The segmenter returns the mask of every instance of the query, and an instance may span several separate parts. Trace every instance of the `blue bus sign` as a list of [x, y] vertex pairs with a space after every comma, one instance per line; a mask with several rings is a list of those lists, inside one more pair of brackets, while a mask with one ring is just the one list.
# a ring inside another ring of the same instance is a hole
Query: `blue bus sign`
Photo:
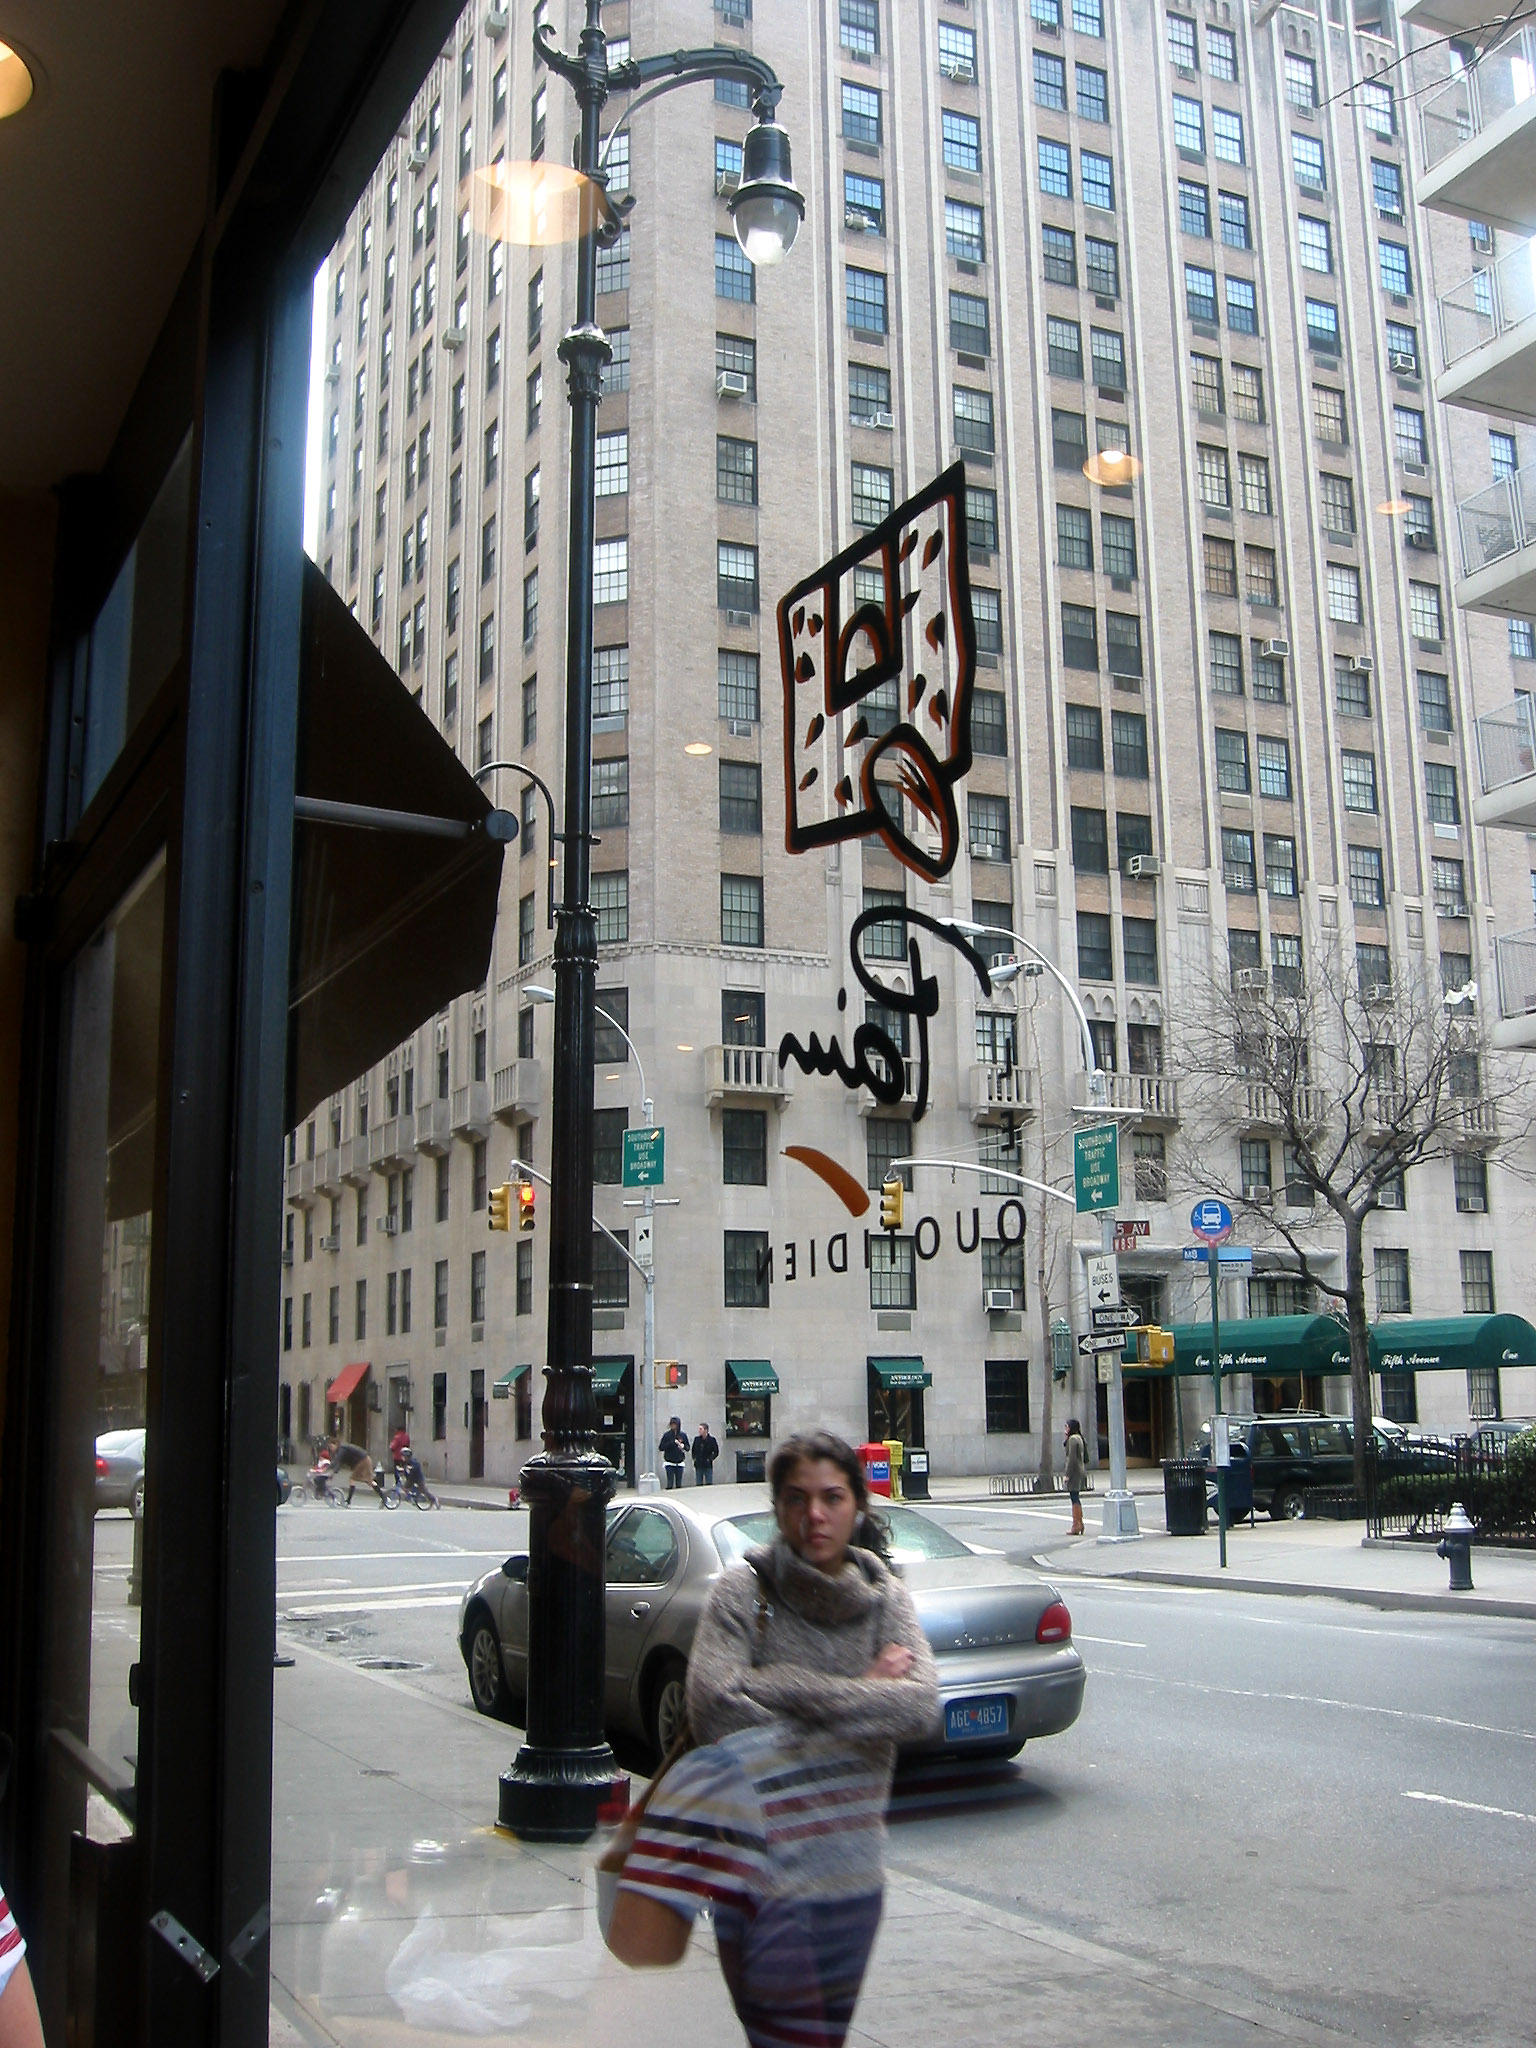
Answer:
[[1190, 1225], [1193, 1234], [1207, 1245], [1219, 1244], [1229, 1237], [1233, 1228], [1233, 1217], [1230, 1208], [1219, 1199], [1207, 1197], [1196, 1202], [1191, 1212]]

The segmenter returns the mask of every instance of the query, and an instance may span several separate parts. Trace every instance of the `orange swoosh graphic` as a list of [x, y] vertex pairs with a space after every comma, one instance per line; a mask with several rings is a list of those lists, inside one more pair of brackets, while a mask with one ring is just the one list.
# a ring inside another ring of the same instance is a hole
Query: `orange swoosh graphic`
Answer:
[[870, 1194], [846, 1167], [817, 1148], [799, 1145], [783, 1147], [785, 1155], [805, 1165], [833, 1191], [856, 1218], [862, 1216], [870, 1207]]

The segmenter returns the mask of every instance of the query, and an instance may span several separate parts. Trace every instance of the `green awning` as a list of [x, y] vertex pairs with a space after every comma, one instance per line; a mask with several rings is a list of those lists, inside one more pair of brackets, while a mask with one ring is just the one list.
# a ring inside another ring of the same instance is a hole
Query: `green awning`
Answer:
[[746, 1397], [761, 1397], [779, 1393], [779, 1382], [770, 1362], [765, 1360], [728, 1359], [725, 1363], [729, 1380], [736, 1394]]
[[1536, 1365], [1536, 1327], [1515, 1313], [1441, 1318], [1392, 1318], [1375, 1326], [1370, 1335], [1371, 1368], [1385, 1373]]
[[[1293, 1315], [1267, 1318], [1221, 1319], [1220, 1329], [1222, 1375], [1251, 1374], [1268, 1378], [1348, 1373], [1348, 1330], [1340, 1319], [1327, 1315]], [[1207, 1322], [1172, 1326], [1174, 1358], [1171, 1368], [1126, 1365], [1126, 1374], [1145, 1378], [1202, 1375], [1211, 1373], [1211, 1323]]]
[[626, 1374], [631, 1370], [633, 1359], [626, 1357], [593, 1358], [593, 1389], [595, 1394], [612, 1394], [619, 1391]]
[[925, 1370], [921, 1357], [891, 1358], [869, 1357], [868, 1364], [885, 1390], [917, 1389], [931, 1387], [931, 1374]]
[[510, 1388], [524, 1375], [531, 1371], [531, 1366], [527, 1363], [522, 1363], [508, 1369], [497, 1377], [493, 1383], [493, 1388]]

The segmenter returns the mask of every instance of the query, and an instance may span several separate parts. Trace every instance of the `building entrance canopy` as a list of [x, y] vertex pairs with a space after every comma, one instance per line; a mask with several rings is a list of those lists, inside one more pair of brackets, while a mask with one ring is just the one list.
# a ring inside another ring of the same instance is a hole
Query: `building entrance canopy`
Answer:
[[[1296, 1377], [1345, 1373], [1349, 1370], [1348, 1331], [1342, 1320], [1330, 1315], [1294, 1315], [1265, 1318], [1221, 1319], [1220, 1330], [1222, 1375], [1251, 1374], [1263, 1377]], [[1209, 1375], [1211, 1371], [1211, 1323], [1173, 1325], [1174, 1357], [1171, 1368], [1125, 1365], [1127, 1376], [1151, 1377]]]
[[1536, 1365], [1536, 1329], [1527, 1319], [1511, 1313], [1477, 1316], [1393, 1320], [1377, 1325], [1370, 1334], [1371, 1369], [1385, 1373]]
[[347, 1364], [327, 1387], [326, 1398], [328, 1404], [339, 1405], [348, 1401], [370, 1369], [369, 1361]]
[[922, 1358], [883, 1358], [871, 1357], [867, 1362], [884, 1389], [893, 1390], [926, 1388], [932, 1385], [932, 1375], [925, 1369]]
[[725, 1361], [732, 1391], [741, 1396], [761, 1398], [779, 1393], [779, 1381], [769, 1361], [737, 1359]]

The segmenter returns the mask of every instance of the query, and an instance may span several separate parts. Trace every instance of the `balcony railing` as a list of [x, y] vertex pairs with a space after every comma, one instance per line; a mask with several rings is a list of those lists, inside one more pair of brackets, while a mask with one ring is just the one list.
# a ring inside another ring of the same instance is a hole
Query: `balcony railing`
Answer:
[[1296, 1128], [1303, 1130], [1316, 1130], [1324, 1121], [1324, 1104], [1321, 1090], [1314, 1085], [1302, 1084], [1284, 1094], [1270, 1083], [1250, 1079], [1240, 1084], [1239, 1115], [1241, 1121], [1247, 1128], [1281, 1130], [1286, 1127], [1288, 1117], [1294, 1116]]
[[1460, 1108], [1461, 1136], [1471, 1143], [1491, 1143], [1497, 1140], [1499, 1132], [1498, 1103], [1492, 1098], [1479, 1097], [1464, 1101]]
[[1484, 794], [1490, 794], [1536, 773], [1536, 717], [1530, 697], [1522, 696], [1500, 711], [1484, 714], [1477, 719], [1477, 736], [1481, 786]]
[[887, 1103], [879, 1100], [866, 1085], [858, 1090], [859, 1113], [864, 1116], [879, 1114], [889, 1109], [902, 1108], [915, 1102], [917, 1093], [917, 1061], [905, 1057], [902, 1061], [903, 1077], [903, 1091], [898, 1103]]
[[338, 1146], [327, 1146], [318, 1150], [314, 1162], [314, 1187], [318, 1193], [329, 1195], [339, 1194], [343, 1185], [342, 1164], [342, 1148]]
[[448, 1100], [438, 1098], [417, 1107], [414, 1113], [414, 1138], [416, 1149], [434, 1155], [446, 1153], [450, 1147], [451, 1137]]
[[1033, 1072], [1010, 1063], [984, 1062], [973, 1065], [969, 1072], [969, 1107], [972, 1121], [978, 1123], [1030, 1117], [1034, 1111]]
[[1529, 464], [1473, 495], [1456, 506], [1464, 576], [1471, 576], [1519, 553], [1536, 541], [1536, 464]]
[[386, 1118], [369, 1132], [369, 1162], [372, 1170], [385, 1171], [408, 1163], [414, 1152], [414, 1132], [410, 1120], [397, 1117]]
[[1507, 1020], [1523, 1019], [1536, 1013], [1536, 929], [1498, 936], [1495, 941], [1500, 1017]]
[[1530, 247], [1523, 243], [1492, 265], [1477, 271], [1440, 297], [1439, 306], [1442, 358], [1447, 370], [1480, 348], [1536, 315], [1536, 284]]
[[542, 1093], [542, 1071], [540, 1062], [532, 1058], [523, 1058], [495, 1070], [492, 1083], [492, 1103], [494, 1115], [503, 1121], [512, 1122], [539, 1109]]
[[340, 1151], [342, 1180], [355, 1187], [366, 1184], [369, 1174], [369, 1135], [364, 1131], [343, 1142]]
[[488, 1133], [491, 1117], [491, 1087], [483, 1079], [453, 1089], [451, 1101], [451, 1127], [454, 1133], [482, 1137]]
[[1459, 72], [1421, 104], [1421, 130], [1425, 168], [1429, 171], [1512, 109], [1530, 99], [1536, 91], [1536, 35], [1529, 26], [1518, 27], [1504, 37], [1469, 68]]
[[[1102, 1107], [1129, 1113], [1148, 1123], [1172, 1125], [1179, 1121], [1178, 1084], [1175, 1078], [1159, 1074], [1108, 1072], [1100, 1077], [1104, 1085]], [[1092, 1100], [1089, 1076], [1079, 1071], [1074, 1080], [1074, 1106], [1080, 1109], [1102, 1106]]]
[[759, 1046], [717, 1044], [706, 1048], [706, 1103], [713, 1106], [728, 1098], [785, 1102], [792, 1094], [794, 1070], [781, 1066], [776, 1049]]

